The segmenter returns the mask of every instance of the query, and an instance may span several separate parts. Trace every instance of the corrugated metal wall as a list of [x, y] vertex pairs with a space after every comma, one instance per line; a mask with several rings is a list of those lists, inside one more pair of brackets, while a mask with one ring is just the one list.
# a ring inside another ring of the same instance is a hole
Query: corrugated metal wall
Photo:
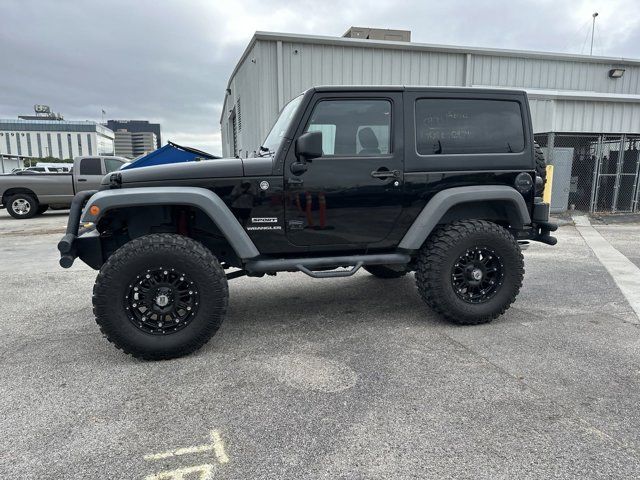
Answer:
[[564, 100], [556, 102], [554, 123], [549, 131], [565, 132], [614, 133], [640, 133], [640, 103], [602, 102], [569, 101]]
[[548, 132], [553, 131], [553, 124], [556, 107], [556, 101], [552, 100], [544, 99], [529, 98], [530, 109], [533, 123], [534, 132]]
[[[387, 48], [378, 45], [364, 46], [315, 43], [309, 40], [293, 41], [263, 38], [257, 39], [236, 72], [231, 82], [231, 95], [227, 96], [221, 123], [224, 155], [230, 155], [229, 112], [240, 97], [242, 113], [242, 128], [236, 133], [242, 156], [256, 149], [264, 138], [281, 107], [300, 92], [315, 85], [404, 85], [453, 86], [487, 86], [550, 90], [568, 90], [614, 94], [640, 95], [640, 65], [625, 65], [626, 72], [621, 79], [610, 79], [607, 72], [616, 65], [608, 62], [594, 63], [567, 59], [539, 58], [461, 53], [423, 49]], [[640, 103], [553, 99], [531, 95], [531, 108], [535, 132], [591, 132], [640, 133]]]
[[238, 69], [230, 84], [231, 94], [226, 97], [221, 125], [223, 154], [231, 157], [233, 150], [231, 143], [233, 138], [230, 121], [231, 112], [240, 102], [240, 115], [236, 119], [236, 136], [238, 144], [238, 154], [243, 157], [249, 151], [255, 150], [264, 138], [280, 109], [278, 103], [276, 42], [257, 41], [251, 50], [245, 61]]
[[608, 71], [615, 66], [610, 63], [594, 63], [563, 60], [524, 58], [505, 56], [473, 55], [471, 62], [473, 85], [499, 86], [525, 88], [590, 91], [603, 93], [640, 94], [640, 66], [624, 66], [626, 70], [623, 77], [615, 80], [608, 77]]
[[400, 85], [404, 84], [443, 85], [463, 85], [464, 55], [427, 52], [398, 51], [378, 48], [341, 47], [300, 43], [283, 43], [283, 74], [285, 99], [290, 99], [302, 91], [314, 85]]

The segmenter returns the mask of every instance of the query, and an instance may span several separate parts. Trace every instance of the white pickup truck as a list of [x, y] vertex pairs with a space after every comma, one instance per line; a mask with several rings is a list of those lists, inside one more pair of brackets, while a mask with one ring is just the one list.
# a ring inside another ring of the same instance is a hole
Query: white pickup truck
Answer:
[[0, 207], [4, 206], [13, 218], [24, 219], [31, 218], [46, 211], [49, 207], [56, 208], [69, 208], [75, 194], [81, 191], [98, 189], [103, 176], [119, 169], [130, 160], [122, 157], [108, 156], [85, 156], [74, 158], [73, 168], [70, 173], [42, 173], [26, 170], [7, 175], [0, 175]]

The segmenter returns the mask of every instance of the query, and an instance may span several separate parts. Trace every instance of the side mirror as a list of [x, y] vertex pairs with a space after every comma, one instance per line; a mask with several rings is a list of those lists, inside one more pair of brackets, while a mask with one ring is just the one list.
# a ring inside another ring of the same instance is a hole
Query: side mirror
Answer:
[[304, 163], [311, 160], [323, 156], [322, 143], [322, 132], [318, 131], [314, 131], [312, 132], [308, 132], [302, 135], [296, 140], [295, 149], [296, 156], [300, 162]]

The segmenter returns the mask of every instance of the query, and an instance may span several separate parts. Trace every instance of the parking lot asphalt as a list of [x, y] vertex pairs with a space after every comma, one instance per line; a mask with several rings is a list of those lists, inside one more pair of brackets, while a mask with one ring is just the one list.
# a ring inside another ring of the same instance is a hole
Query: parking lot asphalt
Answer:
[[69, 210], [49, 210], [43, 214], [30, 219], [15, 219], [10, 216], [5, 209], [0, 209], [0, 235], [10, 234], [17, 235], [42, 234], [49, 233], [63, 233], [66, 227]]
[[[525, 252], [526, 280], [517, 301], [505, 315], [487, 326], [461, 327], [442, 322], [418, 299], [412, 275], [396, 280], [379, 280], [363, 272], [346, 279], [317, 280], [298, 274], [230, 280], [230, 314], [216, 336], [200, 352], [181, 359], [154, 363], [137, 361], [119, 352], [101, 336], [91, 314], [91, 291], [96, 273], [79, 262], [67, 271], [58, 267], [55, 246], [60, 234], [18, 232], [5, 217], [0, 218], [0, 350], [1, 478], [135, 478], [306, 478], [393, 479], [416, 478], [638, 478], [640, 470], [640, 333], [638, 319], [603, 266], [573, 226], [561, 227], [557, 247], [534, 244]], [[636, 263], [640, 224], [597, 227], [607, 240]]]

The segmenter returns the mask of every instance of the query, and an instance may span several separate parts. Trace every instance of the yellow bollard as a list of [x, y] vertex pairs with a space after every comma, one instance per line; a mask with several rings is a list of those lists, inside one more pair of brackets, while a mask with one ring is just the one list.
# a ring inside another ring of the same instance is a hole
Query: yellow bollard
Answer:
[[543, 193], [543, 201], [546, 203], [551, 204], [551, 197], [553, 181], [553, 177], [554, 165], [546, 165], [546, 182], [545, 187]]

